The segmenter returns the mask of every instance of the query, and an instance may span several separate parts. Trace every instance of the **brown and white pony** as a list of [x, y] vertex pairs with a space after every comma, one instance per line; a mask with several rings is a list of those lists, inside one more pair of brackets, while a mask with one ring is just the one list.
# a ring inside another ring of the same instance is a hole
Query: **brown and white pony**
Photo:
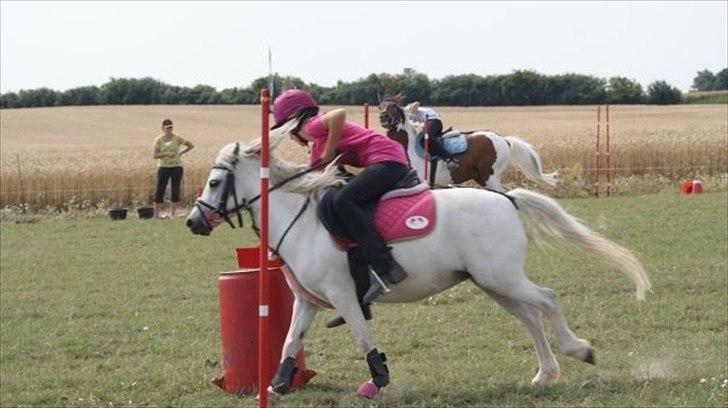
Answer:
[[[511, 162], [517, 166], [529, 180], [551, 187], [556, 187], [558, 172], [543, 174], [541, 160], [531, 145], [520, 139], [509, 136], [503, 137], [492, 131], [483, 130], [465, 134], [468, 146], [465, 152], [453, 155], [460, 165], [450, 172], [444, 164], [436, 166], [435, 185], [461, 184], [471, 179], [482, 186], [499, 191], [506, 191], [501, 184], [501, 176]], [[424, 167], [424, 159], [417, 154], [415, 147], [417, 136], [422, 132], [422, 125], [410, 121], [403, 109], [398, 104], [396, 98], [382, 100], [379, 105], [379, 122], [387, 131], [387, 136], [403, 145], [408, 154], [411, 165], [418, 173], [421, 179], [425, 180]]]

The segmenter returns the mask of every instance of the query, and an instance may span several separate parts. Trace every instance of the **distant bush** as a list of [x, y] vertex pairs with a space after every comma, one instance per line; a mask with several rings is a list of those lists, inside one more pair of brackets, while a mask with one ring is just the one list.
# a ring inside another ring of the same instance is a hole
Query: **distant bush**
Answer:
[[682, 92], [677, 88], [672, 86], [665, 81], [657, 81], [649, 85], [647, 92], [648, 96], [647, 99], [647, 103], [656, 105], [679, 104], [682, 100]]
[[699, 71], [693, 81], [692, 89], [699, 92], [722, 90], [728, 90], [728, 68], [724, 68], [724, 69], [715, 74], [708, 70]]
[[638, 104], [643, 103], [645, 96], [641, 85], [637, 82], [624, 77], [613, 77], [609, 79], [607, 87], [607, 102], [611, 104]]

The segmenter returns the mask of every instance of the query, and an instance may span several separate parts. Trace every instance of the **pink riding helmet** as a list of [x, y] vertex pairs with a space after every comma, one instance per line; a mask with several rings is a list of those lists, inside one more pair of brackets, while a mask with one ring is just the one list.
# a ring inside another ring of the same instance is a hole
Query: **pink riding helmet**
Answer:
[[271, 129], [275, 129], [281, 126], [285, 123], [303, 108], [314, 107], [319, 107], [316, 101], [308, 92], [298, 89], [290, 89], [285, 91], [276, 98], [273, 105], [275, 124]]

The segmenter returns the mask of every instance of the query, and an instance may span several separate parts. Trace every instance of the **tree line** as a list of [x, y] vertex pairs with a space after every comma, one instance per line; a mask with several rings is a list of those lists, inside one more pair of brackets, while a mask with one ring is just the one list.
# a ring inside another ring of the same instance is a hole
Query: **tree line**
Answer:
[[[637, 82], [626, 77], [616, 76], [606, 79], [588, 75], [570, 73], [557, 75], [545, 75], [532, 70], [516, 70], [509, 74], [480, 76], [475, 74], [450, 75], [440, 79], [432, 79], [411, 68], [405, 68], [401, 74], [374, 74], [349, 82], [339, 81], [333, 86], [327, 87], [305, 82], [298, 77], [274, 75], [274, 91], [296, 87], [309, 90], [321, 104], [336, 105], [377, 104], [379, 95], [403, 93], [409, 101], [419, 100], [423, 103], [438, 106], [500, 106], [614, 104], [676, 104], [682, 102], [682, 94], [679, 89], [662, 80], [651, 83], [646, 90]], [[150, 77], [142, 78], [112, 78], [101, 86], [84, 86], [62, 91], [43, 88], [0, 94], [0, 108], [46, 107], [53, 106], [190, 104], [255, 104], [259, 102], [259, 89], [268, 86], [269, 77], [256, 78], [247, 88], [229, 88], [219, 91], [208, 84], [189, 87], [174, 86]], [[728, 89], [728, 68], [716, 74], [706, 70], [698, 72], [693, 85], [696, 90]]]
[[706, 69], [698, 72], [693, 82], [692, 89], [696, 91], [713, 91], [728, 90], [728, 67], [716, 73], [714, 73]]

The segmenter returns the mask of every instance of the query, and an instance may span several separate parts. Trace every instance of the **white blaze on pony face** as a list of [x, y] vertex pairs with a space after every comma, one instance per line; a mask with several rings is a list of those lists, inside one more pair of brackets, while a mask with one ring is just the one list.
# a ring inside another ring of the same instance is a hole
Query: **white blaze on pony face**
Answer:
[[[227, 172], [221, 169], [213, 168], [211, 171], [200, 199], [217, 208], [218, 208], [225, 186]], [[222, 219], [218, 213], [212, 210], [207, 209], [201, 216], [204, 217], [211, 227], [216, 228], [222, 221]], [[229, 203], [225, 203], [226, 208]]]
[[212, 209], [202, 206], [199, 202], [203, 202], [217, 209], [220, 203], [224, 188], [227, 171], [213, 167], [202, 192], [198, 199], [198, 204], [193, 209], [187, 219], [186, 224], [194, 234], [207, 235], [222, 222], [220, 215]]

